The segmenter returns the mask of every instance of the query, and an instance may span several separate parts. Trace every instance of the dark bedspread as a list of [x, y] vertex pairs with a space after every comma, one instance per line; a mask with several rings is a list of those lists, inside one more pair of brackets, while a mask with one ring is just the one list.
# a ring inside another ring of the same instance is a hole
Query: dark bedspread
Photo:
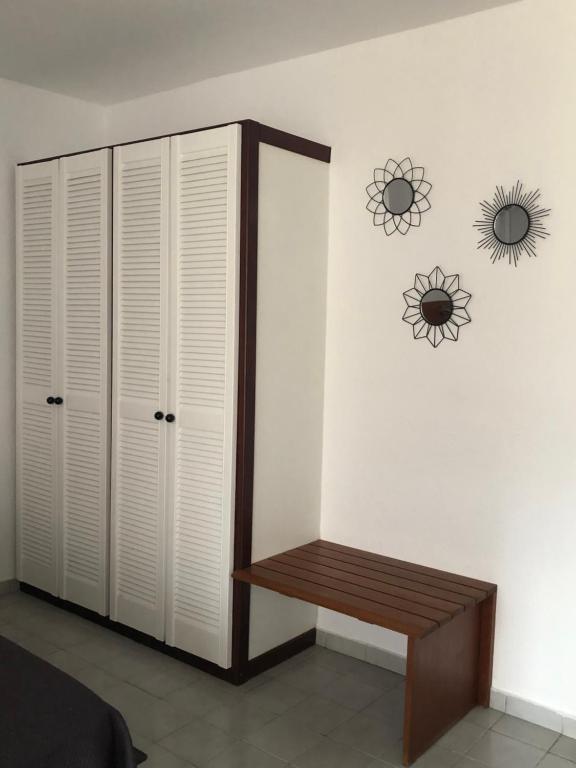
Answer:
[[135, 768], [136, 762], [129, 732], [120, 713], [79, 682], [5, 638], [0, 637], [0, 768]]

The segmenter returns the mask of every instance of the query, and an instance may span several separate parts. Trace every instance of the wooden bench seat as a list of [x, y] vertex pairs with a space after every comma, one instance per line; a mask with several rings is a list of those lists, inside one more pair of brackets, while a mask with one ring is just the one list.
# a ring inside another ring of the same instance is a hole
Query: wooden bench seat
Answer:
[[318, 540], [258, 562], [233, 574], [236, 580], [277, 592], [407, 635], [408, 648], [404, 736], [404, 764], [409, 765], [458, 720], [477, 704], [488, 706], [491, 686], [495, 612], [497, 587], [493, 584], [325, 541]]

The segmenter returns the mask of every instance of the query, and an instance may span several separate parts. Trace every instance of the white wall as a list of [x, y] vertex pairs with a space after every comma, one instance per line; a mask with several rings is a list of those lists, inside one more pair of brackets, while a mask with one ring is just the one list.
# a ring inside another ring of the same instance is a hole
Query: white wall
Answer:
[[[494, 686], [576, 716], [576, 666], [573, 661], [576, 573], [576, 339], [573, 316], [576, 254], [573, 206], [576, 159], [576, 45], [576, 9], [573, 0], [526, 0], [520, 3], [433, 26], [211, 81], [120, 105], [110, 110], [111, 139], [122, 140], [249, 116], [334, 146], [331, 186], [331, 240], [329, 266], [323, 517], [324, 537], [498, 582], [500, 589]], [[543, 190], [543, 202], [553, 209], [551, 238], [539, 247], [540, 258], [513, 268], [504, 263], [492, 266], [486, 253], [476, 252], [476, 233], [472, 228], [480, 199], [490, 196], [496, 184], [510, 184], [519, 179]], [[434, 349], [425, 341], [413, 342], [410, 327], [400, 320], [404, 309], [402, 292], [411, 286], [415, 271], [429, 271], [437, 264], [462, 276], [463, 287], [474, 295], [469, 306], [473, 322], [462, 330], [461, 341]], [[434, 189], [421, 229], [390, 239], [371, 225], [364, 191], [374, 167], [408, 154], [425, 166]], [[366, 626], [323, 613], [322, 627], [399, 649], [398, 640]]]
[[[110, 140], [117, 141], [249, 117], [331, 144], [334, 148], [331, 184], [331, 241], [329, 263], [323, 518], [324, 537], [496, 581], [500, 589], [494, 686], [575, 717], [576, 666], [572, 660], [575, 633], [576, 537], [576, 366], [572, 311], [576, 268], [573, 217], [573, 178], [576, 165], [576, 109], [573, 102], [576, 80], [576, 9], [573, 0], [528, 0], [450, 22], [206, 82], [110, 108]], [[97, 108], [0, 81], [0, 390], [4, 407], [0, 411], [0, 579], [13, 575], [13, 281], [12, 174], [15, 161], [98, 144], [103, 117]], [[543, 190], [543, 202], [553, 209], [551, 238], [540, 246], [540, 258], [514, 268], [490, 264], [487, 254], [476, 252], [473, 225], [480, 199], [518, 178]], [[415, 271], [428, 271], [437, 265], [461, 274], [464, 288], [474, 295], [469, 307], [474, 322], [463, 329], [460, 342], [436, 349], [411, 339], [411, 328], [400, 320], [404, 307], [402, 292], [411, 285]], [[422, 229], [389, 239], [371, 225], [364, 192], [374, 167], [408, 154], [424, 165], [434, 186]], [[324, 613], [321, 627], [397, 648], [397, 637]]]
[[15, 271], [14, 248], [14, 170], [16, 163], [98, 145], [104, 140], [106, 115], [104, 108], [0, 79], [0, 404], [0, 582], [15, 578], [15, 495], [14, 464], [15, 442], [14, 428], [15, 420]]

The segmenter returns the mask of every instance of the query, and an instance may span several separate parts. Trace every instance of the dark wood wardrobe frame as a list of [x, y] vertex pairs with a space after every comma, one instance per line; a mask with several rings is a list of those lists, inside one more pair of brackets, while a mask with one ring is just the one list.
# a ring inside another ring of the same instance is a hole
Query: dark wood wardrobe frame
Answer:
[[[257, 310], [259, 150], [261, 142], [328, 163], [331, 157], [331, 148], [251, 121], [244, 121], [242, 125], [240, 278], [237, 441], [234, 570], [248, 567], [252, 561], [252, 532], [254, 455]], [[315, 643], [316, 633], [314, 629], [249, 661], [250, 605], [250, 585], [234, 581], [233, 592], [233, 623], [232, 660], [233, 680], [237, 685]]]
[[[241, 163], [239, 285], [239, 325], [238, 392], [234, 549], [234, 571], [251, 566], [252, 552], [256, 363], [258, 243], [259, 147], [263, 143], [326, 163], [331, 159], [331, 147], [261, 124], [253, 120], [241, 120], [131, 141], [19, 163], [23, 166], [138, 143], [240, 124], [242, 128]], [[233, 581], [232, 666], [227, 670], [192, 654], [170, 646], [145, 634], [24, 583], [19, 584], [22, 590], [82, 616], [176, 658], [191, 664], [237, 685], [289, 658], [315, 643], [316, 637], [315, 628], [253, 659], [249, 659], [250, 613], [250, 585]]]

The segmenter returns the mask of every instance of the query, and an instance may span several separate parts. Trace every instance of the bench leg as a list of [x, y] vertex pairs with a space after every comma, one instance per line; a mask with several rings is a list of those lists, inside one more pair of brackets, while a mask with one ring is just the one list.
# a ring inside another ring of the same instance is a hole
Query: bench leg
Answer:
[[491, 609], [480, 604], [463, 612], [436, 631], [422, 638], [408, 638], [408, 649], [404, 727], [403, 759], [404, 765], [410, 765], [459, 720], [479, 703], [485, 704], [489, 695], [489, 671], [481, 675], [481, 668], [491, 669], [492, 643], [487, 639], [481, 639], [490, 635], [489, 620]]
[[495, 592], [480, 604], [480, 638], [478, 684], [478, 696], [477, 701], [478, 705], [485, 707], [489, 707], [492, 682], [493, 661], [495, 630], [497, 593]]

